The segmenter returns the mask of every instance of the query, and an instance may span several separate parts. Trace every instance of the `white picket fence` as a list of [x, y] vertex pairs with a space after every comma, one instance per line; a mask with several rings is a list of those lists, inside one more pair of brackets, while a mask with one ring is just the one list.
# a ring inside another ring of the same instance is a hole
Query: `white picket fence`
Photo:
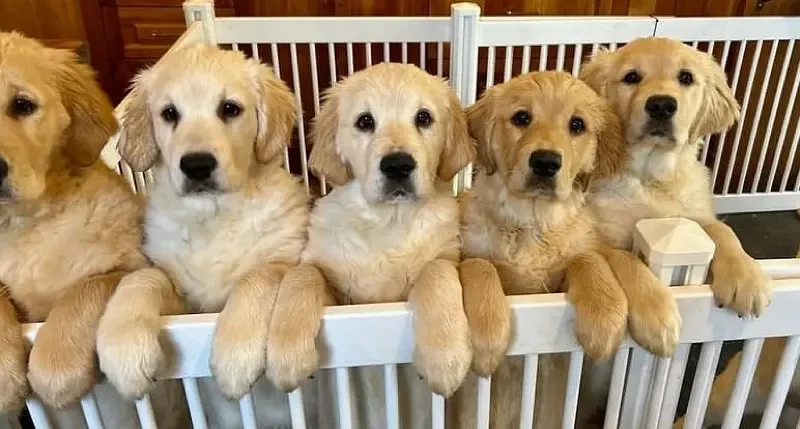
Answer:
[[[614, 49], [637, 37], [657, 35], [677, 38], [716, 55], [727, 69], [745, 117], [726, 135], [710, 137], [701, 156], [712, 169], [717, 213], [797, 209], [800, 205], [800, 163], [793, 163], [800, 133], [795, 105], [800, 75], [797, 71], [800, 52], [794, 53], [795, 38], [800, 37], [800, 18], [517, 17], [481, 18], [478, 6], [464, 3], [453, 5], [451, 17], [345, 18], [215, 18], [213, 4], [200, 0], [185, 2], [187, 30], [173, 48], [193, 43], [212, 43], [242, 51], [272, 64], [278, 74], [292, 86], [303, 122], [299, 125], [300, 167], [297, 171], [310, 190], [314, 181], [307, 170], [306, 124], [319, 110], [320, 92], [339, 77], [379, 61], [414, 62], [434, 74], [447, 77], [465, 106], [474, 102], [480, 89], [530, 70], [561, 69], [577, 74], [583, 61], [599, 48]], [[770, 310], [756, 320], [743, 320], [723, 309], [717, 309], [702, 276], [688, 276], [673, 290], [683, 317], [680, 348], [672, 358], [655, 359], [626, 338], [616, 356], [606, 415], [606, 428], [666, 428], [672, 425], [691, 344], [702, 344], [701, 356], [692, 385], [686, 427], [700, 427], [723, 341], [745, 339], [747, 359], [730, 406], [735, 409], [725, 427], [738, 427], [762, 340], [771, 337], [791, 337], [790, 345], [800, 342], [800, 259], [759, 261], [776, 285]], [[397, 427], [398, 406], [396, 365], [412, 362], [411, 314], [404, 303], [330, 307], [325, 314], [320, 337], [326, 351], [321, 368], [335, 371], [340, 429], [353, 427], [349, 412], [353, 394], [347, 381], [349, 368], [376, 365], [385, 366], [387, 428]], [[525, 355], [523, 390], [529, 399], [535, 397], [536, 362], [540, 354], [569, 352], [571, 360], [563, 428], [572, 427], [576, 411], [583, 355], [572, 334], [573, 311], [561, 293], [510, 297], [516, 334], [508, 355]], [[207, 427], [195, 380], [209, 376], [208, 355], [216, 314], [163, 317], [163, 329], [176, 354], [177, 363], [163, 378], [182, 379], [195, 428]], [[786, 347], [761, 428], [775, 428], [788, 390], [788, 381], [797, 361], [798, 347]], [[118, 158], [113, 137], [103, 154], [104, 161], [120, 172], [137, 192], [145, 193], [152, 175], [134, 172]], [[92, 393], [80, 402], [89, 429], [104, 427]], [[301, 391], [289, 393], [293, 428], [306, 428]], [[51, 428], [45, 407], [35, 398], [28, 399], [28, 408], [36, 428]], [[135, 404], [143, 428], [157, 427], [148, 396]], [[444, 428], [444, 398], [431, 394], [433, 428]], [[682, 266], [651, 267], [666, 282], [689, 269]], [[249, 394], [240, 402], [246, 428], [256, 427]], [[523, 425], [532, 421], [533, 405], [529, 400], [521, 407]], [[454, 191], [470, 187], [470, 174], [461, 174], [454, 182]], [[475, 412], [488, 410], [489, 394], [480, 394]], [[302, 112], [303, 96], [311, 96], [313, 109]], [[26, 325], [26, 337], [34, 339], [38, 325]], [[707, 271], [707, 257], [695, 270]], [[485, 393], [491, 381], [483, 379], [481, 391]], [[779, 53], [784, 59], [773, 73]], [[8, 421], [9, 427], [18, 428], [17, 421]], [[760, 61], [766, 56], [768, 68]]]

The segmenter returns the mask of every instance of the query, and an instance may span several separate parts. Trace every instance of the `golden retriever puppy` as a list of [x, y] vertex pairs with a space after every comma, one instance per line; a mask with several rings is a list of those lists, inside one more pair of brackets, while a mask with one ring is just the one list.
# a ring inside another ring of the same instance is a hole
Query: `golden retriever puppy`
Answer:
[[[70, 52], [46, 48], [38, 42], [17, 33], [0, 33], [0, 208], [0, 414], [20, 410], [29, 388], [48, 405], [59, 408], [73, 404], [93, 387], [96, 381], [95, 342], [97, 325], [107, 301], [125, 273], [146, 266], [146, 260], [140, 250], [139, 222], [142, 215], [142, 205], [119, 177], [97, 160], [104, 145], [117, 128], [111, 105], [95, 80], [93, 71]], [[21, 322], [43, 322], [29, 355], [26, 342], [22, 337]]]
[[[470, 131], [478, 141], [478, 158], [481, 165], [472, 190], [463, 195], [462, 252], [466, 259], [461, 265], [464, 299], [472, 335], [476, 373], [488, 376], [500, 362], [492, 382], [492, 427], [502, 428], [519, 426], [521, 363], [520, 358], [501, 359], [508, 344], [508, 312], [503, 292], [508, 295], [565, 292], [575, 309], [575, 336], [590, 358], [604, 362], [615, 353], [628, 324], [629, 304], [615, 271], [637, 276], [644, 282], [657, 283], [657, 279], [631, 254], [623, 255], [604, 246], [589, 208], [585, 188], [589, 182], [608, 176], [618, 169], [623, 151], [620, 122], [608, 103], [582, 82], [563, 72], [534, 72], [488, 89], [476, 104], [468, 109]], [[649, 305], [655, 312], [649, 318], [631, 322], [631, 331], [641, 344], [661, 356], [672, 352], [677, 342], [680, 320], [676, 304], [664, 287]], [[561, 427], [568, 356], [558, 355], [540, 357], [536, 427]], [[475, 384], [466, 382], [458, 406], [458, 428], [473, 427]]]
[[201, 391], [212, 427], [241, 427], [237, 399], [253, 388], [257, 420], [266, 427], [289, 426], [287, 397], [263, 378], [254, 385], [269, 364], [284, 367], [272, 381], [283, 388], [293, 388], [316, 368], [315, 332], [278, 339], [270, 329], [277, 324], [279, 337], [286, 329], [274, 311], [276, 307], [296, 308], [298, 321], [307, 316], [318, 321], [322, 306], [315, 294], [325, 286], [320, 280], [285, 275], [298, 261], [306, 242], [310, 203], [302, 184], [281, 167], [281, 153], [290, 141], [296, 116], [293, 95], [268, 67], [237, 52], [221, 50], [213, 46], [195, 45], [164, 57], [156, 66], [138, 75], [122, 120], [122, 134], [118, 150], [136, 172], [154, 167], [155, 185], [149, 192], [144, 225], [144, 252], [159, 267], [140, 270], [124, 278], [101, 320], [98, 335], [98, 351], [101, 368], [123, 396], [134, 398], [145, 394], [165, 364], [165, 354], [159, 341], [160, 315], [184, 312], [220, 312], [212, 342], [210, 367], [217, 386], [209, 379], [201, 380]]
[[[445, 82], [412, 65], [381, 63], [354, 74], [327, 91], [324, 105], [314, 124], [310, 167], [327, 178], [337, 186], [331, 193], [317, 201], [312, 213], [308, 244], [302, 256], [303, 262], [319, 268], [339, 304], [355, 304], [409, 301], [414, 313], [415, 348], [414, 365], [434, 392], [449, 396], [461, 383], [469, 367], [471, 356], [467, 323], [462, 304], [462, 292], [456, 267], [459, 260], [459, 210], [448, 181], [474, 158], [475, 151], [459, 101]], [[383, 405], [383, 382], [380, 369], [366, 368], [360, 373], [367, 381], [363, 384], [356, 415], [361, 420], [357, 427], [381, 427], [386, 423], [379, 410]], [[430, 396], [416, 388], [407, 396], [401, 389], [401, 406], [422, 419], [429, 418]], [[416, 374], [401, 369], [401, 379], [420, 384]], [[400, 427], [417, 427], [425, 422], [405, 420]], [[404, 402], [410, 396], [414, 406]]]

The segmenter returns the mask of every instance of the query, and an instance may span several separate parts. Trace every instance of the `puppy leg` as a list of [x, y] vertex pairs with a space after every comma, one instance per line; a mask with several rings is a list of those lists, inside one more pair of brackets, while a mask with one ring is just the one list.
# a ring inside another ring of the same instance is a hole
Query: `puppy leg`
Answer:
[[603, 253], [618, 279], [627, 297], [629, 314], [628, 325], [632, 338], [640, 345], [652, 354], [664, 357], [669, 356], [673, 353], [678, 344], [682, 320], [675, 299], [669, 291], [641, 261], [631, 253], [623, 250], [609, 248], [604, 249]]
[[281, 283], [270, 325], [267, 343], [267, 375], [274, 384], [280, 388], [289, 391], [296, 388], [318, 368], [319, 358], [316, 343], [325, 306], [335, 304], [333, 297], [328, 293], [325, 280], [321, 272], [313, 265], [304, 264], [290, 269], [284, 277]]
[[96, 361], [95, 357], [97, 326], [109, 299], [125, 273], [118, 271], [107, 274], [92, 277], [80, 284], [72, 287], [69, 293], [59, 300], [38, 332], [30, 355], [28, 379], [34, 392], [49, 405], [59, 408], [72, 404], [90, 391], [96, 381]]
[[174, 314], [182, 312], [181, 302], [171, 282], [163, 271], [155, 268], [146, 268], [133, 272], [123, 278], [99, 323], [97, 341], [97, 350], [101, 369], [121, 395], [129, 399], [140, 398], [149, 390], [159, 369], [163, 368], [165, 359], [159, 340], [162, 314]]
[[270, 321], [281, 281], [289, 266], [284, 264], [264, 264], [251, 272], [239, 281], [228, 298], [225, 306], [218, 318], [211, 351], [210, 364], [211, 370], [222, 393], [229, 398], [237, 399], [244, 395], [263, 373], [266, 367], [267, 340]]
[[490, 262], [480, 259], [469, 259], [462, 262], [459, 266], [459, 276], [463, 290], [464, 307], [469, 325], [473, 356], [472, 368], [482, 377], [492, 374], [508, 349], [510, 339], [511, 321], [510, 311], [498, 273]]
[[614, 354], [624, 334], [627, 320], [627, 299], [612, 270], [604, 258], [597, 253], [587, 253], [577, 257], [567, 265], [566, 271], [567, 297], [576, 309], [575, 330], [577, 339], [590, 359], [604, 361]]
[[762, 313], [769, 303], [772, 289], [769, 279], [754, 260], [744, 252], [738, 239], [733, 231], [727, 225], [715, 219], [708, 221], [699, 221], [700, 224], [716, 245], [716, 250], [711, 265], [711, 271], [713, 279], [711, 287], [714, 293], [717, 304], [721, 307], [728, 307], [743, 317], [753, 315], [757, 317]]
[[415, 334], [416, 343], [414, 360], [416, 368], [427, 381], [433, 391], [446, 397], [452, 395], [465, 378], [471, 362], [471, 350], [469, 342], [469, 328], [463, 305], [462, 291], [455, 263], [441, 258], [429, 263], [420, 273], [410, 294], [409, 301], [414, 312]]
[[10, 300], [5, 294], [4, 286], [0, 284], [0, 415], [19, 412], [24, 404], [24, 399], [28, 392], [28, 385], [26, 377], [26, 369], [27, 349], [16, 310]]

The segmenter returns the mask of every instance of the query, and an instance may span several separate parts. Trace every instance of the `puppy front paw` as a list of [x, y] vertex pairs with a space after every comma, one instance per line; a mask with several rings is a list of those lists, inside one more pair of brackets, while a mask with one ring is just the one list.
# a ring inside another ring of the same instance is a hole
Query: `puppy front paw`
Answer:
[[584, 301], [573, 302], [576, 314], [575, 323], [575, 332], [576, 338], [586, 354], [594, 361], [604, 361], [610, 358], [617, 350], [625, 333], [627, 318], [627, 312], [625, 308], [627, 301], [621, 299], [615, 307], [604, 308]]
[[629, 309], [629, 319], [628, 324], [631, 336], [638, 344], [649, 352], [657, 356], [663, 357], [672, 356], [678, 344], [682, 321], [675, 299], [665, 286], [657, 284], [651, 287], [647, 296], [640, 300], [630, 302]]
[[464, 319], [463, 329], [453, 330], [454, 329], [445, 330], [440, 327], [432, 327], [417, 330], [417, 341], [414, 353], [414, 363], [416, 368], [429, 385], [432, 391], [445, 397], [450, 397], [462, 383], [469, 369], [472, 359], [472, 354], [469, 339], [469, 333]]
[[268, 353], [267, 376], [278, 387], [287, 391], [292, 391], [319, 368], [319, 356], [316, 346], [316, 329], [300, 329], [294, 321], [283, 321], [273, 324], [268, 340]]
[[238, 399], [248, 392], [252, 386], [263, 373], [266, 363], [265, 334], [255, 332], [251, 329], [240, 327], [232, 329], [226, 329], [223, 322], [218, 325], [214, 337], [211, 351], [210, 368], [220, 390], [227, 398]]
[[62, 331], [70, 327], [56, 326], [46, 323], [39, 331], [30, 354], [28, 365], [28, 380], [34, 392], [47, 404], [56, 408], [61, 408], [73, 404], [90, 391], [96, 382], [96, 362], [94, 350], [94, 339], [76, 337]]
[[29, 392], [29, 387], [26, 376], [26, 361], [27, 353], [22, 338], [17, 338], [0, 348], [0, 415], [7, 414], [9, 415], [20, 411], [24, 405], [24, 400]]
[[770, 302], [771, 294], [771, 286], [768, 278], [757, 263], [743, 251], [733, 255], [719, 254], [712, 261], [711, 268], [713, 280], [711, 287], [718, 306], [730, 308], [741, 317], [753, 316], [757, 317], [761, 315]]
[[138, 399], [148, 392], [154, 383], [157, 372], [164, 367], [165, 359], [164, 353], [159, 340], [159, 326], [157, 319], [149, 321], [139, 320], [114, 322], [102, 319], [98, 331], [98, 353], [100, 368], [122, 396], [128, 399]]

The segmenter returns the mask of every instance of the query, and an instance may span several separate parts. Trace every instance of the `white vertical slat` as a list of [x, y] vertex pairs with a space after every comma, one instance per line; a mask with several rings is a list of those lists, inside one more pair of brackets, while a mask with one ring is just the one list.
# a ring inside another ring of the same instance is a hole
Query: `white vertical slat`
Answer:
[[291, 427], [293, 429], [306, 429], [306, 422], [303, 397], [303, 393], [301, 388], [297, 388], [289, 393], [288, 396], [290, 409]]
[[[727, 130], [726, 132], [721, 133], [713, 165], [711, 178], [712, 184], [711, 188], [714, 189], [717, 181], [722, 158], [723, 150], [727, 135]], [[746, 47], [746, 43], [742, 42], [739, 49], [735, 66], [734, 75], [731, 86], [733, 94], [735, 95], [737, 90], [744, 56], [744, 51]], [[726, 41], [723, 46], [722, 63], [722, 68], [725, 68], [729, 56], [731, 41]]]
[[365, 45], [365, 52], [366, 66], [369, 67], [373, 65], [372, 54], [372, 47], [371, 43], [367, 42]]
[[559, 44], [557, 50], [557, 63], [556, 70], [561, 71], [563, 71], [565, 62], [566, 46], [563, 44]]
[[[312, 83], [312, 91], [314, 106], [314, 112], [315, 116], [319, 113], [320, 107], [320, 94], [318, 76], [318, 66], [317, 62], [316, 45], [310, 42], [309, 46], [310, 60]], [[323, 176], [319, 178], [320, 182], [322, 195], [327, 195], [327, 185], [325, 177]], [[333, 74], [331, 80], [332, 83], [336, 80]]]
[[52, 427], [49, 421], [44, 404], [37, 398], [33, 397], [29, 397], [26, 401], [26, 405], [33, 424], [36, 429], [51, 429]]
[[258, 50], [258, 45], [255, 43], [251, 43], [252, 57], [256, 60], [260, 61], [260, 56]]
[[562, 429], [572, 429], [575, 425], [577, 414], [578, 399], [579, 395], [581, 374], [582, 370], [584, 353], [581, 350], [570, 352], [570, 360], [567, 381], [567, 386], [565, 395], [564, 412], [562, 423]]
[[140, 172], [134, 172], [134, 179], [137, 190], [137, 193], [146, 196], [147, 192], [147, 185], [146, 180], [144, 176], [144, 173]]
[[[758, 69], [757, 65], [759, 60], [763, 44], [763, 40], [757, 40], [756, 47], [746, 87], [741, 110], [740, 118], [746, 118], [748, 108], [756, 71]], [[728, 166], [725, 177], [723, 195], [727, 195], [729, 188], [734, 167], [739, 147], [741, 143], [742, 134], [745, 121], [739, 119], [736, 131]], [[740, 51], [740, 55], [744, 55], [744, 52]], [[746, 44], [743, 40], [742, 45]]]
[[524, 360], [520, 417], [520, 429], [532, 429], [534, 421], [534, 411], [538, 366], [538, 355], [532, 354], [524, 356]]
[[476, 409], [477, 409], [476, 426], [477, 429], [489, 429], [490, 419], [490, 408], [491, 386], [491, 376], [489, 377], [478, 377], [478, 391]]
[[547, 69], [548, 57], [548, 45], [541, 45], [540, 50], [539, 71], [544, 71]]
[[691, 346], [690, 344], [680, 344], [671, 359], [664, 398], [660, 412], [659, 425], [659, 429], [669, 429], [673, 427], [674, 418], [676, 413], [680, 395], [682, 388], [685, 371]]
[[141, 429], [157, 429], [157, 425], [149, 394], [145, 394], [141, 399], [135, 401], [136, 410], [140, 423]]
[[401, 45], [401, 60], [403, 64], [407, 64], [408, 62], [408, 49], [407, 42], [402, 42]]
[[302, 88], [300, 83], [298, 59], [297, 58], [297, 48], [295, 43], [290, 43], [290, 56], [292, 71], [292, 76], [294, 84], [294, 90], [297, 116], [298, 120], [298, 135], [300, 144], [301, 164], [301, 171], [306, 190], [310, 195], [310, 187], [307, 160], [308, 160], [307, 153], [305, 128], [301, 95]]
[[[757, 192], [759, 183], [761, 182], [761, 176], [773, 131], [774, 124], [782, 95], [788, 69], [792, 56], [793, 44], [790, 40], [785, 55], [776, 89], [769, 89], [773, 96], [773, 101], [766, 127], [766, 132], [761, 149], [756, 171], [751, 188], [751, 192]], [[776, 145], [773, 160], [774, 164], [778, 162], [778, 157], [781, 151], [783, 144], [783, 140], [779, 139]], [[776, 39], [772, 48], [777, 49], [778, 43]], [[764, 87], [768, 85], [769, 81], [765, 80]], [[790, 103], [787, 105], [787, 109], [794, 105]], [[769, 192], [771, 186], [765, 190]]]
[[625, 427], [638, 428], [642, 426], [645, 415], [648, 389], [649, 390], [655, 364], [655, 357], [641, 348], [637, 347], [632, 349], [624, 396], [620, 426]]
[[339, 429], [348, 429], [352, 428], [352, 410], [351, 399], [350, 376], [348, 368], [336, 368], [335, 371], [337, 399], [337, 405], [339, 420]]
[[243, 428], [246, 429], [256, 429], [257, 427], [254, 405], [252, 396], [250, 392], [247, 392], [239, 401], [239, 405]]
[[609, 44], [609, 50], [612, 51], [612, 52], [617, 50], [618, 48], [618, 43], [614, 42]]
[[443, 59], [444, 55], [443, 51], [444, 47], [444, 43], [442, 42], [438, 42], [437, 45], [437, 76], [442, 78], [443, 74]]
[[744, 413], [744, 409], [751, 385], [763, 344], [764, 339], [760, 338], [746, 340], [741, 354], [739, 367], [734, 385], [726, 410], [722, 425], [722, 429], [739, 429]]
[[696, 40], [692, 42], [691, 45], [693, 48], [697, 49], [699, 42], [700, 41]]
[[[766, 189], [769, 193], [772, 189], [779, 162], [780, 156], [784, 148], [786, 140], [789, 124], [792, 123], [792, 116], [798, 89], [800, 82], [800, 73], [795, 73], [795, 77], [790, 92], [790, 97], [786, 107], [780, 133], [777, 142], [777, 146], [772, 161]], [[795, 40], [789, 40], [788, 43], [787, 53], [785, 55], [787, 59], [791, 57], [794, 49]], [[787, 166], [790, 164], [787, 159]], [[777, 95], [775, 100], [778, 100]], [[780, 191], [784, 190], [782, 187]]]
[[645, 427], [650, 428], [657, 428], [668, 381], [669, 370], [671, 365], [671, 359], [668, 357], [661, 357], [656, 359], [656, 365], [654, 373], [653, 382], [650, 392], [648, 408], [645, 420]]
[[529, 45], [525, 45], [523, 48], [521, 71], [522, 74], [528, 73], [530, 71], [531, 49]]
[[487, 89], [493, 85], [495, 68], [495, 47], [488, 47], [488, 54], [486, 72], [486, 87]]
[[707, 405], [709, 395], [712, 385], [722, 344], [722, 341], [715, 341], [703, 344], [700, 356], [696, 370], [686, 414], [684, 420], [684, 429], [701, 429]]
[[206, 429], [208, 427], [203, 407], [198, 384], [196, 378], [184, 378], [182, 381], [186, 398], [188, 403], [193, 429]]
[[583, 51], [583, 44], [576, 44], [574, 48], [573, 58], [572, 73], [573, 76], [576, 77], [579, 75], [582, 59]]
[[399, 392], [397, 376], [397, 368], [395, 364], [386, 364], [384, 367], [384, 390], [386, 405], [386, 417], [387, 421], [386, 425], [386, 429], [400, 429], [399, 416], [399, 403], [398, 392]]
[[762, 419], [760, 429], [773, 429], [777, 428], [780, 417], [794, 374], [800, 352], [800, 336], [792, 336], [787, 339], [770, 392]]
[[443, 396], [433, 393], [431, 399], [431, 415], [432, 429], [445, 429], [445, 400]]
[[600, 48], [599, 44], [597, 43], [593, 43], [592, 45], [591, 56], [594, 57], [598, 52]]
[[391, 62], [390, 53], [390, 45], [388, 42], [384, 42], [383, 45], [383, 53], [384, 59], [383, 57], [383, 62]]
[[347, 66], [348, 76], [353, 74], [354, 70], [354, 63], [353, 65], [354, 58], [353, 51], [353, 47], [352, 43], [348, 43], [346, 44], [346, 48]]
[[626, 347], [618, 350], [614, 358], [611, 381], [610, 383], [604, 423], [604, 429], [614, 429], [618, 427], [619, 420], [623, 397], [628, 361], [630, 352], [629, 348]]
[[513, 67], [513, 46], [507, 46], [505, 50], [504, 78], [504, 83], [511, 79]]
[[[701, 161], [704, 165], [706, 162], [711, 138], [711, 134], [705, 137], [705, 144], [703, 145], [701, 157]], [[713, 56], [713, 52], [715, 44], [713, 40], [709, 42], [706, 52]]]
[[[753, 124], [750, 128], [749, 136], [741, 172], [737, 189], [737, 193], [742, 194], [745, 181], [749, 167], [752, 151], [760, 122], [765, 101], [768, 90], [778, 46], [778, 41], [773, 39], [768, 60], [765, 76], [763, 77], [761, 90], [759, 96]], [[765, 141], [763, 147], [768, 146], [769, 142]], [[757, 63], [753, 63], [754, 68]], [[743, 114], [742, 118], [746, 118]]]
[[103, 424], [99, 409], [93, 392], [89, 392], [88, 394], [81, 398], [80, 403], [88, 429], [103, 429]]
[[[272, 61], [272, 65], [274, 72], [278, 79], [282, 79], [278, 49], [278, 45], [275, 43], [271, 43], [270, 48]], [[284, 166], [287, 171], [291, 172], [290, 168], [289, 151], [287, 146], [284, 150]]]
[[233, 43], [232, 46], [232, 50], [237, 51], [239, 51], [238, 45], [237, 43]]
[[420, 68], [424, 70], [426, 70], [426, 45], [428, 45], [424, 42], [420, 42], [419, 46], [420, 50]]

